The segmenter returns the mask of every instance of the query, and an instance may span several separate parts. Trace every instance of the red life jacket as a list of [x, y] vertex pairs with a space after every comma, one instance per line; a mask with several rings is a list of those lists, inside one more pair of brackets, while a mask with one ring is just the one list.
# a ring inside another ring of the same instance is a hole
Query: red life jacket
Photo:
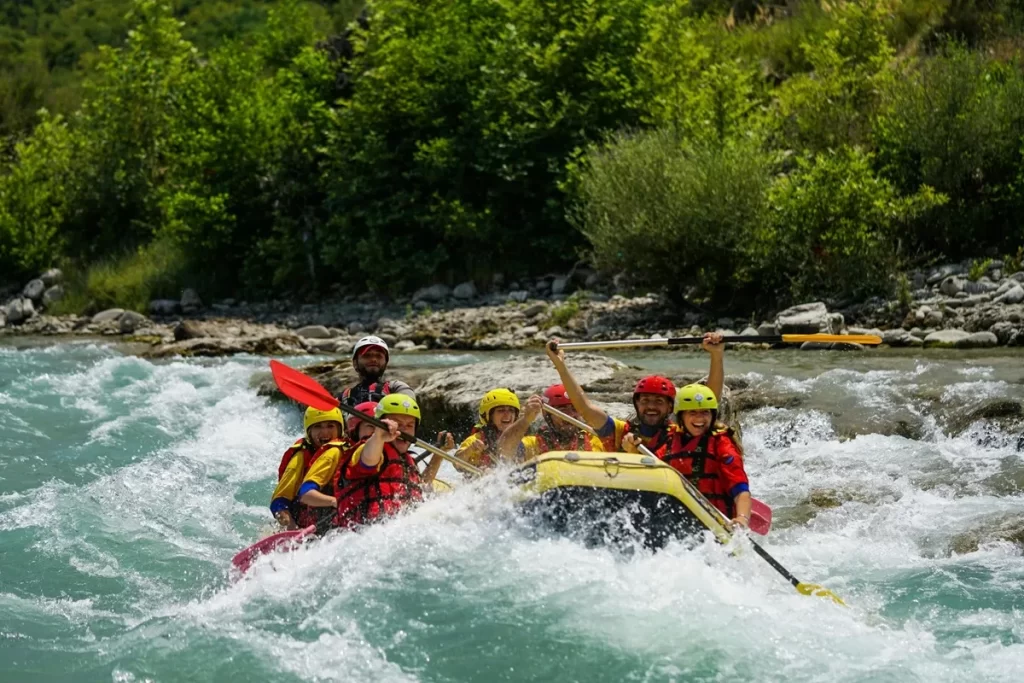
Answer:
[[336, 525], [342, 528], [352, 528], [395, 513], [406, 503], [423, 500], [421, 479], [413, 458], [406, 453], [399, 453], [392, 444], [386, 443], [383, 447], [384, 461], [380, 470], [376, 475], [351, 481], [343, 486], [339, 493]]
[[[293, 456], [301, 454], [303, 458], [303, 475], [308, 472], [313, 463], [328, 449], [337, 447], [344, 453], [347, 445], [345, 440], [329, 441], [314, 452], [311, 450], [312, 444], [302, 438], [286, 451], [279, 467], [279, 481]], [[290, 502], [289, 511], [298, 526], [302, 528], [315, 524], [320, 532], [326, 520], [332, 518], [335, 513], [334, 508], [308, 506], [295, 499]], [[337, 480], [336, 472], [331, 481], [321, 488], [321, 493], [330, 496], [334, 495], [334, 484]]]
[[581, 431], [575, 431], [568, 437], [562, 435], [548, 427], [544, 427], [534, 435], [540, 453], [552, 451], [582, 451], [586, 452], [593, 451], [591, 436]]
[[643, 444], [662, 460], [669, 451], [669, 447], [671, 442], [670, 425], [666, 424], [661, 427], [650, 437], [645, 437], [640, 429], [640, 422], [629, 422], [623, 434], [633, 433], [641, 438]]
[[369, 401], [378, 402], [385, 396], [391, 394], [392, 390], [389, 382], [384, 381], [382, 382], [373, 382], [366, 386], [361, 383], [344, 389], [340, 397], [341, 401], [348, 405], [353, 406]]
[[724, 440], [732, 440], [733, 432], [732, 428], [718, 429], [712, 428], [699, 438], [689, 436], [682, 427], [677, 427], [672, 430], [667, 455], [659, 455], [660, 459], [669, 464], [690, 480], [712, 504], [731, 519], [734, 515], [734, 502], [721, 475], [721, 454], [724, 450], [723, 445]]

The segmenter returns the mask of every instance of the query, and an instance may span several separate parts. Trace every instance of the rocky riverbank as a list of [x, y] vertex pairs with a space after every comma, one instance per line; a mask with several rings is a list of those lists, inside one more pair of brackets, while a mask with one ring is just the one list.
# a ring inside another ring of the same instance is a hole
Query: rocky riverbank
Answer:
[[398, 353], [430, 349], [495, 350], [535, 347], [556, 336], [566, 340], [602, 340], [641, 336], [688, 336], [715, 329], [729, 334], [764, 335], [795, 333], [876, 333], [890, 346], [981, 348], [1003, 345], [1024, 345], [1024, 271], [1008, 275], [996, 267], [970, 280], [970, 263], [948, 265], [907, 275], [911, 288], [898, 300], [873, 300], [846, 305], [812, 302], [774, 313], [760, 321], [713, 317], [695, 312], [681, 314], [658, 295], [629, 296], [616, 292], [616, 284], [593, 277], [549, 276], [523, 287], [519, 282], [482, 295], [471, 282], [451, 289], [443, 285], [427, 286], [409, 297], [383, 301], [370, 295], [329, 299], [316, 304], [281, 301], [253, 303], [228, 299], [206, 304], [194, 290], [185, 290], [179, 300], [153, 300], [146, 315], [114, 308], [87, 315], [52, 315], [46, 312], [63, 294], [60, 270], [51, 270], [3, 297], [7, 302], [0, 309], [0, 335], [81, 335], [111, 337], [135, 343], [145, 357], [210, 356], [249, 353], [272, 355], [317, 354], [347, 354], [355, 340], [369, 332], [383, 337]]

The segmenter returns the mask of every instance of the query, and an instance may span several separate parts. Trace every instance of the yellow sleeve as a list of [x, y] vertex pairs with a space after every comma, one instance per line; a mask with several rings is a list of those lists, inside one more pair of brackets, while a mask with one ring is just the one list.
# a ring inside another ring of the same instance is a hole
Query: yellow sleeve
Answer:
[[[369, 468], [361, 464], [360, 460], [365, 446], [365, 442], [361, 444], [354, 450], [352, 455], [347, 464], [348, 467], [354, 468], [359, 467], [365, 470]], [[384, 463], [384, 459], [383, 456], [376, 467], [376, 471], [380, 471]]]
[[540, 454], [540, 450], [538, 444], [536, 436], [527, 436], [521, 439], [521, 443], [524, 453], [523, 459], [528, 460], [536, 457]]
[[590, 447], [591, 451], [596, 452], [602, 452], [606, 449], [604, 447], [604, 443], [599, 437], [592, 435], [588, 435], [587, 437], [590, 441]]
[[[472, 451], [470, 451], [460, 456], [469, 463], [477, 466], [481, 464], [482, 454]], [[482, 441], [481, 435], [477, 433], [468, 436], [459, 446], [459, 450], [465, 449], [477, 441]]]
[[303, 475], [304, 461], [301, 453], [297, 453], [289, 462], [272, 495], [272, 502], [280, 498], [284, 498], [290, 501], [294, 500], [303, 479]]
[[340, 449], [336, 447], [329, 449], [321, 454], [313, 463], [303, 479], [302, 483], [312, 482], [317, 484], [321, 490], [332, 481], [335, 472], [338, 466], [341, 454]]

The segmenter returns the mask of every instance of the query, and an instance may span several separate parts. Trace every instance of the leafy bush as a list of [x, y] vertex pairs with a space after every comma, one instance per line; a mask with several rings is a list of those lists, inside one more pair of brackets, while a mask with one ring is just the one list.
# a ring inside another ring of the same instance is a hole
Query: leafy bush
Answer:
[[926, 188], [911, 197], [901, 197], [889, 182], [877, 176], [871, 166], [871, 157], [856, 149], [845, 148], [839, 151], [798, 158], [796, 170], [775, 180], [769, 193], [770, 219], [754, 231], [755, 238], [750, 243], [751, 266], [764, 292], [777, 292], [783, 301], [822, 297], [847, 297], [892, 293], [895, 273], [899, 265], [898, 236], [908, 222], [929, 208], [940, 205], [945, 199]]
[[491, 270], [540, 270], [558, 267], [575, 254], [579, 237], [565, 225], [565, 197], [559, 189], [570, 154], [609, 130], [639, 121], [630, 96], [635, 78], [632, 58], [641, 39], [646, 2], [639, 0], [568, 0], [556, 4], [542, 0], [496, 3], [486, 0], [383, 0], [370, 4], [369, 29], [356, 35], [356, 58], [348, 70], [355, 89], [351, 101], [338, 110], [329, 145], [328, 190], [331, 215], [330, 256], [358, 285], [394, 291], [412, 288], [426, 280], [474, 277], [489, 282]]
[[915, 247], [946, 254], [977, 253], [990, 246], [1006, 248], [1018, 245], [1024, 235], [1019, 217], [1024, 211], [1021, 140], [1024, 136], [1024, 73], [1018, 63], [1001, 64], [957, 46], [948, 46], [941, 55], [921, 62], [883, 88], [883, 109], [875, 122], [874, 134], [881, 171], [904, 193], [912, 193], [925, 184], [950, 197], [949, 206], [924, 214], [913, 224], [910, 238]]
[[977, 259], [972, 262], [968, 272], [968, 279], [971, 281], [977, 281], [988, 272], [989, 268], [994, 261], [990, 258], [986, 258], [984, 259]]
[[44, 112], [34, 135], [14, 148], [14, 160], [10, 172], [0, 177], [0, 269], [6, 277], [21, 279], [34, 276], [43, 269], [54, 264], [61, 257], [64, 237], [60, 232], [73, 206], [72, 196], [69, 186], [75, 172], [77, 140], [61, 117], [51, 117]]
[[577, 204], [572, 218], [591, 244], [593, 260], [598, 267], [611, 272], [629, 272], [638, 284], [664, 288], [680, 301], [692, 297], [708, 297], [717, 303], [727, 303], [744, 284], [742, 248], [766, 216], [766, 196], [770, 175], [769, 158], [755, 142], [740, 139], [720, 144], [683, 141], [674, 131], [660, 130], [614, 136], [608, 145], [590, 150], [587, 162], [576, 170]]

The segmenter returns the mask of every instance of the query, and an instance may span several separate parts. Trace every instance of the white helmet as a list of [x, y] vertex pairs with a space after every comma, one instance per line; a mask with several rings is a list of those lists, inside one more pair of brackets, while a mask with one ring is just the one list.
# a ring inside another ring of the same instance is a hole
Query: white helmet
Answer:
[[388, 346], [385, 341], [378, 337], [371, 335], [359, 339], [355, 344], [352, 350], [352, 359], [355, 360], [360, 354], [361, 349], [371, 346], [376, 346], [381, 348], [384, 352], [387, 359], [389, 360], [390, 356]]

